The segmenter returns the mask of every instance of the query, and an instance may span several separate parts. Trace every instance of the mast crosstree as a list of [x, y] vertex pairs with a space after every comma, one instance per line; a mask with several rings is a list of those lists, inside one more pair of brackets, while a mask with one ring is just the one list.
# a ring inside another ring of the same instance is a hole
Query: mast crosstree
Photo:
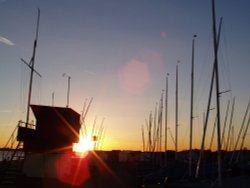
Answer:
[[34, 72], [40, 77], [42, 77], [40, 73], [37, 72], [34, 68], [35, 60], [36, 50], [38, 38], [39, 25], [40, 19], [40, 10], [38, 7], [37, 11], [38, 9], [37, 25], [36, 30], [36, 34], [33, 47], [33, 51], [32, 56], [29, 63], [28, 63], [23, 59], [21, 57], [21, 61], [27, 65], [30, 69], [31, 70], [30, 77], [29, 88], [28, 97], [27, 108], [26, 121], [25, 126], [27, 129], [29, 122], [30, 106], [31, 103], [32, 89], [33, 78]]

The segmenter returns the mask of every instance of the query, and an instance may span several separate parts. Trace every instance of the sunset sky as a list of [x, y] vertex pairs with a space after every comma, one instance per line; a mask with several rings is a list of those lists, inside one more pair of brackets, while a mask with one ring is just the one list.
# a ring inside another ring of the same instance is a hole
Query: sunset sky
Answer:
[[[67, 102], [67, 78], [62, 76], [63, 72], [71, 77], [71, 85], [69, 106], [76, 111], [81, 113], [86, 99], [94, 98], [87, 116], [87, 127], [91, 129], [96, 116], [98, 127], [101, 123], [105, 117], [104, 126], [106, 131], [103, 149], [125, 149], [142, 150], [141, 127], [145, 125], [150, 112], [154, 112], [155, 106], [159, 102], [162, 91], [165, 87], [166, 76], [169, 72], [169, 114], [168, 125], [172, 133], [175, 134], [175, 67], [179, 60], [179, 149], [188, 149], [190, 102], [191, 47], [193, 37], [196, 33], [195, 52], [194, 147], [199, 148], [202, 133], [203, 119], [203, 114], [206, 108], [210, 81], [212, 73], [213, 52], [211, 5], [211, 0], [79, 0], [0, 0], [0, 147], [4, 146], [19, 120], [25, 120], [29, 77], [30, 71], [20, 58], [25, 59], [28, 63], [31, 58], [36, 26], [37, 8], [41, 9], [40, 26], [35, 65], [35, 69], [41, 74], [42, 78], [35, 75], [33, 88], [32, 99], [33, 104], [52, 105], [52, 93], [54, 93], [54, 105], [65, 107]], [[216, 0], [217, 26], [221, 15], [223, 20], [219, 53], [220, 87], [222, 91], [232, 90], [221, 95], [222, 120], [223, 124], [227, 102], [236, 96], [235, 113], [233, 122], [236, 139], [250, 95], [250, 36], [250, 0]], [[208, 135], [210, 136], [215, 113], [214, 109], [211, 118]], [[250, 149], [250, 137], [248, 133], [245, 145]], [[174, 149], [173, 142], [169, 138], [168, 145], [169, 149]], [[207, 148], [210, 141], [208, 137]]]

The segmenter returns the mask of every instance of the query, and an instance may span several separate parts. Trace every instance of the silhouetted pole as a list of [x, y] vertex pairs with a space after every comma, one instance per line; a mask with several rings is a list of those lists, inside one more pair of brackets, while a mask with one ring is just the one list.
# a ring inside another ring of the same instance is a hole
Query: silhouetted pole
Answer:
[[69, 102], [70, 88], [70, 81], [71, 77], [65, 73], [64, 72], [63, 77], [67, 77], [68, 82], [67, 95], [67, 103], [66, 107], [69, 107]]
[[25, 63], [31, 70], [29, 86], [28, 98], [27, 107], [26, 122], [25, 126], [27, 129], [29, 122], [30, 107], [31, 101], [32, 90], [33, 76], [34, 72], [36, 72], [41, 78], [41, 75], [34, 69], [35, 57], [37, 44], [38, 36], [39, 25], [40, 17], [40, 9], [38, 9], [37, 25], [36, 30], [36, 34], [33, 47], [33, 51], [31, 59], [29, 63], [28, 64], [25, 60], [21, 59], [21, 61]]
[[145, 141], [144, 130], [143, 126], [141, 127], [142, 133], [142, 142], [143, 146], [142, 149], [144, 153], [145, 151]]
[[180, 62], [181, 61], [177, 61], [176, 68], [176, 99], [175, 103], [176, 101], [176, 105], [175, 120], [175, 160], [177, 160], [178, 156], [178, 65]]
[[235, 98], [234, 96], [233, 100], [231, 112], [230, 119], [229, 127], [227, 139], [225, 146], [225, 150], [228, 151], [228, 147], [230, 142], [230, 137], [232, 128], [232, 124], [234, 112]]
[[218, 156], [218, 186], [221, 187], [222, 185], [222, 181], [221, 166], [222, 168], [221, 159], [221, 131], [220, 126], [221, 128], [220, 119], [220, 99], [219, 82], [219, 78], [218, 59], [218, 42], [216, 24], [215, 5], [214, 0], [212, 0], [212, 9], [213, 27], [213, 36], [214, 54], [214, 59], [215, 77], [216, 95], [217, 116], [217, 134], [218, 144], [217, 148]]
[[[159, 137], [160, 135], [159, 142], [159, 151], [162, 152], [162, 130], [163, 122], [162, 124], [163, 118], [163, 100], [164, 90], [163, 90], [161, 95], [160, 104], [159, 109], [160, 107], [159, 112], [159, 119], [158, 117], [159, 129], [160, 134]], [[162, 161], [161, 159], [160, 161]]]
[[[212, 71], [212, 75], [211, 80], [209, 93], [207, 109], [204, 124], [203, 129], [203, 133], [201, 147], [199, 157], [197, 164], [195, 176], [195, 178], [198, 178], [200, 169], [201, 161], [204, 151], [205, 140], [207, 127], [209, 116], [210, 113], [209, 113], [211, 109], [210, 108], [212, 95], [213, 87], [214, 82], [216, 78], [215, 73], [216, 75], [215, 61], [217, 61], [217, 57], [216, 60], [214, 59], [213, 67]], [[216, 42], [216, 49], [218, 50], [220, 38], [221, 29], [222, 21], [222, 17], [220, 20], [219, 30]], [[220, 94], [218, 91], [218, 95], [217, 93], [216, 97], [219, 98], [219, 94]], [[213, 2], [212, 5], [214, 8]], [[218, 114], [217, 115], [218, 117]]]
[[53, 91], [52, 93], [52, 106], [54, 106], [54, 95], [55, 95]]
[[189, 175], [191, 178], [192, 172], [192, 141], [193, 125], [193, 96], [194, 80], [194, 48], [196, 35], [193, 36], [192, 45], [192, 57], [191, 62], [192, 60], [191, 65], [191, 96], [190, 113], [190, 140], [189, 157]]
[[240, 154], [243, 149], [244, 144], [247, 133], [249, 127], [250, 121], [250, 115], [249, 113], [248, 119], [245, 130], [243, 133], [242, 141], [240, 147], [240, 149], [237, 156], [236, 161], [237, 162], [238, 162]]
[[168, 122], [168, 79], [169, 73], [167, 73], [166, 80], [166, 88], [165, 103], [165, 165], [167, 165], [167, 148], [168, 150], [167, 146], [168, 142], [167, 142]]
[[248, 103], [247, 106], [243, 119], [241, 126], [239, 131], [238, 136], [236, 140], [235, 147], [234, 145], [234, 150], [231, 157], [230, 162], [230, 164], [232, 164], [234, 157], [235, 152], [237, 148], [239, 141], [241, 137], [241, 136], [244, 126], [247, 116], [250, 106], [250, 98]]

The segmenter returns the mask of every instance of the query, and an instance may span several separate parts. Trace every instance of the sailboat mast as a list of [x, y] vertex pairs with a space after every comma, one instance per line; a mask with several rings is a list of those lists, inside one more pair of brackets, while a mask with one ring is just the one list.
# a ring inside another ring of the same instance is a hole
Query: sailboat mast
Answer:
[[191, 74], [191, 98], [190, 102], [191, 100], [190, 109], [190, 140], [189, 157], [189, 175], [191, 178], [192, 172], [192, 141], [193, 125], [193, 94], [194, 78], [194, 48], [196, 35], [193, 36], [192, 45], [192, 57]]
[[176, 70], [176, 99], [175, 103], [176, 101], [176, 105], [175, 120], [175, 160], [177, 160], [178, 156], [178, 65], [180, 62], [181, 61], [177, 61]]
[[216, 93], [216, 97], [217, 115], [217, 133], [218, 145], [217, 149], [218, 155], [218, 185], [222, 187], [221, 165], [222, 167], [221, 160], [221, 142], [220, 117], [220, 98], [219, 83], [219, 79], [218, 60], [218, 56], [217, 35], [216, 24], [215, 5], [214, 0], [212, 0], [212, 8], [213, 26], [213, 36], [214, 54], [214, 59], [215, 77]]
[[234, 145], [234, 150], [231, 157], [230, 162], [231, 165], [232, 163], [234, 158], [235, 152], [237, 148], [240, 138], [242, 135], [241, 136], [244, 126], [247, 116], [250, 106], [250, 98], [249, 101], [247, 105], [247, 106], [243, 119], [241, 126], [239, 131], [238, 136], [236, 140], [235, 147]]
[[164, 91], [163, 89], [161, 96], [159, 108], [160, 108], [159, 111], [159, 113], [160, 111], [158, 120], [159, 128], [159, 133], [160, 131], [159, 140], [159, 150], [161, 153], [162, 149], [162, 129], [163, 123], [162, 125], [163, 117], [163, 99]]
[[[205, 120], [203, 128], [203, 133], [201, 147], [199, 157], [197, 164], [196, 170], [195, 177], [198, 178], [200, 169], [201, 161], [204, 151], [205, 139], [207, 130], [207, 126], [210, 112], [211, 109], [210, 108], [212, 95], [214, 82], [215, 80], [215, 73], [216, 75], [215, 66], [215, 59], [214, 61], [212, 71], [212, 75], [211, 80], [209, 92], [208, 103], [207, 107]], [[220, 20], [219, 30], [216, 42], [217, 48], [218, 49], [220, 38], [221, 29], [222, 23], [222, 17]]]
[[[36, 33], [33, 49], [32, 57], [29, 64], [28, 65], [31, 69], [30, 79], [29, 86], [28, 100], [27, 105], [26, 123], [25, 126], [27, 129], [29, 122], [30, 107], [31, 101], [32, 87], [33, 79], [33, 75], [35, 70], [34, 69], [35, 57], [37, 44], [38, 36], [39, 25], [40, 17], [40, 9], [38, 9], [37, 25], [36, 29]], [[25, 60], [24, 62], [26, 63]]]
[[142, 125], [141, 129], [142, 133], [142, 145], [143, 143], [142, 151], [145, 152], [145, 142], [144, 129]]
[[165, 166], [167, 163], [167, 148], [168, 150], [167, 146], [168, 142], [167, 143], [167, 138], [168, 122], [168, 79], [169, 73], [167, 73], [166, 80], [166, 87], [165, 102]]
[[233, 117], [234, 113], [235, 98], [234, 96], [233, 100], [231, 112], [230, 119], [229, 127], [227, 139], [225, 146], [225, 150], [228, 151], [228, 147], [230, 142], [230, 138], [232, 126]]
[[238, 162], [240, 154], [243, 148], [245, 140], [249, 126], [250, 122], [250, 115], [249, 113], [248, 119], [245, 130], [243, 134], [242, 141], [240, 147], [240, 149], [237, 156], [236, 161], [237, 162]]

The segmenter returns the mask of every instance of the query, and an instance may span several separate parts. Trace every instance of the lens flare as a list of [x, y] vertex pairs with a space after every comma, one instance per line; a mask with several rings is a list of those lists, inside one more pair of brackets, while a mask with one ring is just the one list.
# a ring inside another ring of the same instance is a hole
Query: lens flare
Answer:
[[94, 140], [93, 142], [90, 135], [82, 136], [84, 135], [80, 134], [79, 143], [74, 143], [73, 146], [73, 151], [76, 152], [79, 157], [85, 157], [88, 153], [88, 151], [94, 150]]
[[130, 61], [123, 67], [122, 68], [119, 73], [119, 78], [122, 88], [127, 92], [133, 94], [142, 94], [148, 86], [150, 82], [150, 75], [148, 67], [144, 62], [134, 59], [133, 59]]
[[70, 154], [65, 153], [58, 157], [56, 161], [56, 170], [57, 178], [61, 183], [72, 185], [72, 187], [81, 185], [88, 181], [91, 176], [89, 169], [89, 159], [87, 156], [83, 158], [79, 157], [77, 157], [73, 154], [68, 153]]

